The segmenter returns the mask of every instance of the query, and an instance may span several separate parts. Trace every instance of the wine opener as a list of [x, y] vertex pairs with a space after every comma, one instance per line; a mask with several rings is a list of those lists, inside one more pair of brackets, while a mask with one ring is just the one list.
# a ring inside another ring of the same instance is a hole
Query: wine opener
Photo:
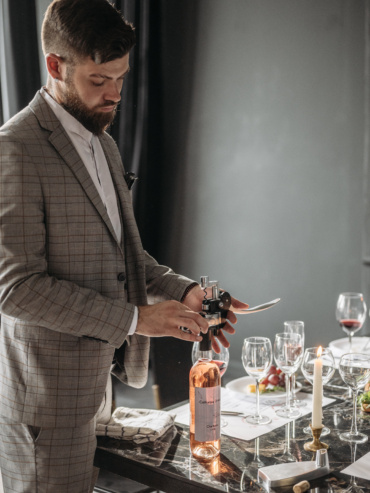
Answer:
[[[210, 326], [210, 332], [214, 335], [218, 336], [219, 330], [223, 328], [226, 322], [227, 313], [231, 306], [231, 296], [228, 292], [220, 290], [218, 281], [209, 281], [209, 276], [201, 276], [201, 287], [205, 293], [202, 303], [202, 311], [200, 315], [209, 320]], [[192, 333], [189, 329], [185, 327], [179, 327], [183, 332]]]
[[[226, 322], [227, 313], [231, 306], [231, 295], [225, 291], [220, 291], [218, 281], [209, 281], [209, 276], [201, 276], [201, 287], [204, 291], [205, 295], [202, 304], [203, 315], [207, 318], [211, 315], [218, 315], [218, 324], [211, 326], [212, 333], [217, 336], [220, 329], [222, 329]], [[209, 288], [211, 288], [211, 297], [206, 297], [210, 295]]]
[[309, 481], [324, 476], [330, 472], [328, 453], [326, 449], [321, 449], [316, 451], [316, 460], [314, 461], [292, 462], [263, 467], [258, 470], [258, 482], [268, 491], [272, 488], [292, 485], [304, 480]]

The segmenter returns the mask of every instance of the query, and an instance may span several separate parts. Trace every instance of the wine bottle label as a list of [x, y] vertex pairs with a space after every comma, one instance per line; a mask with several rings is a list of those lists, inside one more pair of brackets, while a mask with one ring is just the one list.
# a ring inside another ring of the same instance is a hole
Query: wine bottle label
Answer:
[[196, 441], [214, 441], [220, 439], [220, 386], [213, 387], [202, 388], [196, 387], [195, 390], [195, 435], [194, 437]]

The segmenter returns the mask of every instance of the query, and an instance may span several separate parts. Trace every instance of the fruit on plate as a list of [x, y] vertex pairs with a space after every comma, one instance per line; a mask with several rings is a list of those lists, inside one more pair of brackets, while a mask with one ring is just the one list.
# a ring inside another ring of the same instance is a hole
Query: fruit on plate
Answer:
[[[271, 366], [266, 377], [262, 379], [259, 383], [259, 392], [264, 393], [278, 391], [285, 391], [285, 377], [281, 370], [276, 368], [276, 366], [272, 365]], [[249, 384], [247, 387], [247, 393], [256, 393], [256, 384]]]
[[358, 402], [361, 406], [362, 410], [366, 412], [370, 412], [370, 391], [369, 391], [360, 395], [358, 399]]
[[[256, 385], [254, 384], [248, 384], [247, 387], [247, 393], [255, 393], [256, 391]], [[259, 386], [259, 392], [262, 393], [265, 391], [266, 385], [260, 383]]]

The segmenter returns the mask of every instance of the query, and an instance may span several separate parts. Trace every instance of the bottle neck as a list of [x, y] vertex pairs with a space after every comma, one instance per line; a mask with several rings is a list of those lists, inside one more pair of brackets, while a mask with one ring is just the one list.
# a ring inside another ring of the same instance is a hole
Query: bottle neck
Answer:
[[202, 339], [199, 343], [199, 349], [201, 353], [206, 353], [211, 352], [212, 354], [212, 342], [211, 329], [207, 329], [209, 330], [205, 333], [201, 334]]

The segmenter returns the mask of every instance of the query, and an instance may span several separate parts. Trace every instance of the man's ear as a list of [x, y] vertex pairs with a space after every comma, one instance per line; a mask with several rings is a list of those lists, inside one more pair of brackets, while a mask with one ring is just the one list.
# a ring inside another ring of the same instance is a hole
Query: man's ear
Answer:
[[53, 53], [48, 53], [45, 57], [46, 61], [46, 65], [49, 75], [54, 79], [59, 80], [63, 80], [63, 67], [64, 63], [62, 58], [60, 56]]

